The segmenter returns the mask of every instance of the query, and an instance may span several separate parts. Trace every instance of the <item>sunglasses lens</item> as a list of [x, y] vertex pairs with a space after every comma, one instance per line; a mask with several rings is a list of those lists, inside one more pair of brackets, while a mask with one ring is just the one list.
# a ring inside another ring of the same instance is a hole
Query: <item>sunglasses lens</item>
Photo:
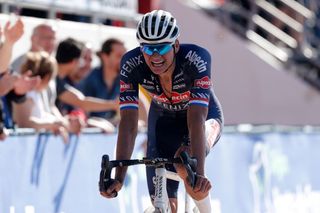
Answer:
[[159, 54], [162, 55], [166, 54], [167, 53], [171, 50], [172, 46], [173, 45], [168, 44], [166, 45], [165, 45], [161, 48], [159, 48]]
[[164, 44], [160, 45], [144, 45], [141, 47], [142, 51], [148, 55], [152, 55], [156, 52], [161, 55], [164, 55], [170, 51], [172, 47], [172, 44]]

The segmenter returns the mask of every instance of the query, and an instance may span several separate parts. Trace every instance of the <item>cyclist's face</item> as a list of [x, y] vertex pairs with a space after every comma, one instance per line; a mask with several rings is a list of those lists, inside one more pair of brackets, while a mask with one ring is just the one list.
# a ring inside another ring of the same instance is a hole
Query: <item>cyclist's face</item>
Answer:
[[173, 62], [175, 53], [174, 51], [177, 50], [176, 45], [174, 49], [172, 44], [162, 44], [160, 45], [149, 45], [143, 46], [141, 47], [141, 51], [143, 54], [145, 60], [151, 71], [155, 74], [160, 75], [165, 72], [169, 70], [168, 69], [172, 68], [173, 70], [174, 66], [171, 66]]

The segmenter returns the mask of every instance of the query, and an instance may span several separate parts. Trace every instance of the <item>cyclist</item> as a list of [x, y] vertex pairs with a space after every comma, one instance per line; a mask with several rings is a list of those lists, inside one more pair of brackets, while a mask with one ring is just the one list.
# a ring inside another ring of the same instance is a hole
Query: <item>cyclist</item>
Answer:
[[[205, 157], [219, 138], [223, 124], [223, 116], [219, 102], [212, 89], [211, 77], [211, 58], [207, 50], [194, 44], [179, 44], [179, 29], [175, 18], [168, 12], [161, 10], [156, 10], [144, 15], [138, 24], [136, 36], [140, 46], [126, 53], [123, 57], [121, 63], [120, 92], [120, 99], [121, 121], [119, 127], [116, 156], [116, 160], [129, 159], [133, 151], [135, 139], [137, 132], [138, 110], [138, 88], [139, 84], [147, 90], [153, 98], [149, 111], [147, 157], [175, 157], [183, 150], [189, 150], [191, 156], [196, 157], [198, 162], [196, 187], [191, 188], [186, 180], [186, 173], [183, 167], [177, 166], [167, 167], [168, 170], [177, 171], [184, 181], [186, 189], [195, 202], [200, 212], [211, 212], [210, 195], [211, 183], [205, 175]], [[104, 197], [113, 198], [115, 190], [117, 193], [122, 187], [126, 173], [126, 168], [116, 168], [115, 180], [109, 188], [100, 192]], [[167, 187], [172, 213], [177, 211], [177, 198], [178, 182], [168, 180]], [[146, 168], [149, 192], [152, 200], [154, 192], [153, 178], [155, 174], [155, 169], [151, 167]]]

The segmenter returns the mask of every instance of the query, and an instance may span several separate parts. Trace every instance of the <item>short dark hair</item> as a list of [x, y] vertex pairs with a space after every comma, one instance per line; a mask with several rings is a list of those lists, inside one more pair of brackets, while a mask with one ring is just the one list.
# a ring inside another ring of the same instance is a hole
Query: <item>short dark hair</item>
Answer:
[[79, 59], [80, 58], [83, 45], [82, 43], [72, 38], [68, 38], [60, 42], [57, 48], [56, 55], [56, 59], [59, 64], [69, 63], [70, 62], [75, 59]]
[[112, 52], [112, 45], [117, 44], [124, 45], [124, 43], [118, 39], [114, 38], [110, 38], [110, 39], [105, 40], [103, 44], [102, 45], [101, 50], [96, 54], [101, 55], [99, 54], [104, 53], [108, 55]]

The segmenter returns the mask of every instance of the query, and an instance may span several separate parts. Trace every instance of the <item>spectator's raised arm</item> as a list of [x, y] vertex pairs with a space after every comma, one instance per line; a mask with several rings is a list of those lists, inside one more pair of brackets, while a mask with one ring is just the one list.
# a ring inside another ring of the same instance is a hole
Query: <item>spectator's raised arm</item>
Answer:
[[24, 25], [20, 17], [18, 19], [13, 26], [11, 26], [9, 21], [6, 23], [3, 31], [4, 41], [0, 49], [0, 72], [3, 72], [7, 70], [9, 66], [12, 54], [13, 45], [20, 39], [24, 32]]

